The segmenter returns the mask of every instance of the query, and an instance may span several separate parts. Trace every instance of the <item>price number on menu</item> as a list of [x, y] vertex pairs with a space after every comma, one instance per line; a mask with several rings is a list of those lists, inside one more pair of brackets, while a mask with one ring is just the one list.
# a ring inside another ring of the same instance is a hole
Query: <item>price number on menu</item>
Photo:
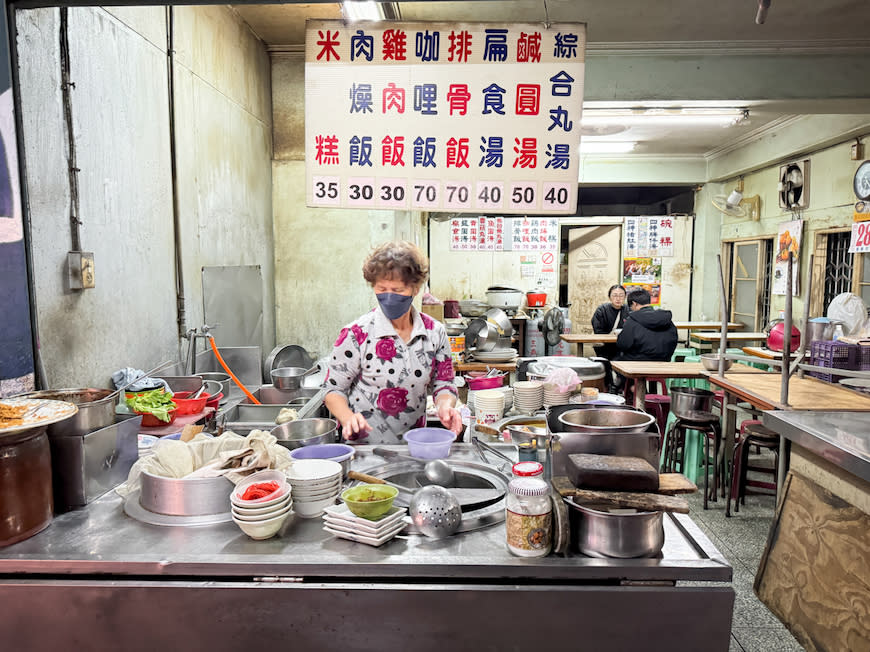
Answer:
[[513, 183], [511, 187], [509, 200], [511, 208], [516, 209], [528, 210], [537, 208], [538, 204], [537, 191], [537, 183]]
[[850, 247], [850, 252], [853, 253], [866, 252], [870, 251], [870, 222], [861, 222], [853, 225]]
[[407, 204], [406, 180], [402, 179], [388, 178], [378, 179], [378, 206], [385, 208], [405, 208]]
[[347, 186], [346, 203], [351, 206], [374, 206], [376, 194], [376, 183], [374, 178], [368, 177], [352, 177], [347, 179]]
[[569, 183], [544, 183], [542, 188], [543, 200], [543, 210], [549, 209], [556, 210], [562, 209], [565, 210], [573, 208], [570, 204], [571, 194]]
[[502, 208], [504, 194], [502, 182], [477, 182], [475, 197], [475, 207], [482, 210], [498, 210]]
[[313, 205], [340, 205], [340, 182], [338, 177], [313, 176], [312, 179], [312, 187]]
[[443, 204], [446, 208], [461, 209], [470, 209], [472, 206], [472, 191], [470, 182], [457, 182], [451, 181], [444, 184]]
[[412, 188], [411, 199], [412, 206], [416, 208], [437, 208], [439, 199], [440, 189], [440, 182], [436, 181], [415, 181]]

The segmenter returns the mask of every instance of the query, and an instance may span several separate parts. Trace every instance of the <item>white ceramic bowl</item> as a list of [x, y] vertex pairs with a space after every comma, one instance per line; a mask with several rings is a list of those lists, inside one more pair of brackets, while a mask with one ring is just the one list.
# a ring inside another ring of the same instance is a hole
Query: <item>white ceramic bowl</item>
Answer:
[[289, 511], [269, 519], [255, 522], [243, 521], [233, 515], [233, 520], [246, 535], [255, 540], [262, 540], [270, 538], [278, 533], [284, 523], [293, 512]]
[[265, 507], [272, 506], [281, 501], [286, 499], [291, 492], [291, 488], [289, 484], [285, 484], [271, 497], [266, 499], [248, 500], [243, 500], [237, 496], [238, 489], [234, 490], [231, 496], [231, 501], [232, 505], [240, 507], [253, 508]]
[[294, 510], [296, 514], [302, 518], [315, 518], [320, 516], [327, 507], [335, 504], [338, 494], [334, 496], [313, 502], [301, 502], [294, 503]]
[[287, 471], [286, 476], [290, 483], [294, 485], [294, 480], [310, 483], [315, 483], [319, 481], [327, 483], [342, 475], [342, 468], [339, 463], [331, 460], [321, 459], [303, 459], [301, 460], [295, 460], [293, 464]]
[[[231, 494], [231, 501], [235, 504], [246, 507], [263, 506], [273, 504], [286, 494], [289, 489], [288, 479], [283, 471], [269, 470], [264, 470], [253, 474], [238, 483]], [[275, 482], [279, 484], [280, 489], [276, 494], [253, 500], [243, 500], [241, 497], [249, 486], [264, 482]]]
[[249, 523], [265, 522], [279, 516], [285, 515], [290, 512], [293, 506], [292, 501], [281, 508], [281, 509], [272, 511], [272, 512], [255, 516], [239, 514], [235, 509], [231, 510], [232, 518]]
[[313, 497], [321, 497], [333, 493], [340, 492], [342, 484], [340, 480], [330, 485], [313, 489], [293, 487], [292, 494], [296, 500], [300, 500], [309, 499]]
[[289, 504], [292, 504], [292, 500], [291, 493], [289, 492], [284, 495], [282, 499], [275, 503], [267, 506], [251, 507], [240, 506], [235, 504], [232, 505], [232, 512], [242, 516], [247, 516], [251, 517], [269, 514], [279, 511]]

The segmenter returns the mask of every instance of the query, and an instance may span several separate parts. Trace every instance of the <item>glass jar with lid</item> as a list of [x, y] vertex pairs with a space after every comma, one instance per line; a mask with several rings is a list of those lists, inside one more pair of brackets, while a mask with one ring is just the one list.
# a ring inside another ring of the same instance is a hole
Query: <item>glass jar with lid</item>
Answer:
[[535, 461], [522, 461], [512, 465], [512, 473], [514, 477], [538, 477], [543, 475], [544, 469], [543, 465], [539, 462]]
[[549, 484], [539, 477], [515, 477], [509, 482], [506, 503], [506, 541], [508, 549], [514, 555], [525, 557], [540, 557], [548, 555], [551, 551], [552, 509]]

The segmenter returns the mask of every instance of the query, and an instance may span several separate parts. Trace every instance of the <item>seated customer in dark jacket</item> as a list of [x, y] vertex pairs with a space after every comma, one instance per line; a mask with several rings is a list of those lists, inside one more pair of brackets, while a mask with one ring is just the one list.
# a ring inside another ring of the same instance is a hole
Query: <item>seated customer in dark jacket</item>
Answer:
[[615, 359], [623, 361], [670, 361], [678, 341], [677, 329], [673, 323], [671, 311], [654, 309], [650, 305], [650, 295], [646, 290], [638, 289], [628, 293], [627, 302], [631, 311], [617, 339], [616, 345], [619, 352]]
[[[618, 284], [610, 287], [608, 294], [609, 302], [600, 305], [596, 310], [591, 319], [591, 325], [595, 334], [608, 334], [622, 328], [629, 313], [627, 305], [625, 305], [626, 291], [623, 286]], [[604, 344], [593, 347], [597, 355], [611, 360], [618, 352], [615, 344]]]

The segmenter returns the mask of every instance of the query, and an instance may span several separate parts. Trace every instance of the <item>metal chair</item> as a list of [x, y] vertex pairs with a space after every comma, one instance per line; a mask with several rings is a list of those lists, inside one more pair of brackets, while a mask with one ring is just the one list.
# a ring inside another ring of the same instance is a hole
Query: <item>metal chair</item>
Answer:
[[[731, 517], [731, 501], [734, 500], [734, 512], [738, 514], [741, 501], [745, 503], [745, 496], [749, 487], [761, 488], [775, 492], [777, 488], [777, 473], [779, 442], [779, 435], [754, 420], [746, 420], [741, 426], [742, 434], [734, 449], [732, 465], [732, 476], [726, 504], [726, 517]], [[749, 456], [750, 446], [754, 446], [772, 451], [774, 455], [774, 463], [773, 468], [749, 464]], [[772, 476], [772, 481], [751, 480], [747, 477], [749, 471], [768, 474]]]

